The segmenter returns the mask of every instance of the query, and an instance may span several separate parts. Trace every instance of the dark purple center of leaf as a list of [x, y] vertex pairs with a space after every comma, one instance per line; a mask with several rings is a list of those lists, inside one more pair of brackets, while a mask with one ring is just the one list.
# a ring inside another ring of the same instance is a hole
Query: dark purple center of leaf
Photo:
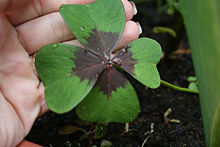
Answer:
[[81, 81], [88, 79], [90, 84], [91, 81], [95, 81], [99, 76], [103, 70], [104, 68], [103, 60], [99, 58], [93, 54], [89, 52], [84, 50], [80, 50], [80, 51], [75, 52], [75, 58], [71, 60], [73, 60], [75, 64], [75, 68], [72, 69], [73, 73], [80, 77]]
[[86, 39], [87, 43], [85, 44], [83, 44], [86, 48], [94, 53], [103, 57], [109, 58], [112, 52], [116, 46], [120, 38], [120, 33], [116, 33], [106, 32], [98, 31], [97, 26], [96, 28], [92, 30], [92, 32], [89, 37], [89, 38]]
[[[95, 32], [96, 35], [91, 35], [91, 37], [94, 37], [92, 42], [92, 39], [88, 39], [88, 41], [90, 45], [94, 43], [94, 48], [99, 48], [96, 53], [95, 51], [94, 53], [94, 49], [80, 50], [76, 52], [75, 53], [75, 58], [71, 60], [73, 60], [75, 64], [75, 68], [72, 69], [73, 73], [74, 74], [80, 77], [81, 81], [85, 80], [85, 79], [89, 80], [89, 83], [98, 80], [96, 84], [103, 93], [110, 97], [113, 90], [115, 91], [120, 87], [124, 87], [127, 81], [126, 78], [114, 67], [121, 67], [125, 69], [128, 73], [133, 73], [134, 67], [136, 60], [135, 60], [130, 56], [132, 56], [132, 52], [128, 51], [128, 48], [124, 49], [122, 49], [115, 54], [112, 54], [112, 50], [113, 49], [109, 48], [114, 46], [112, 42], [115, 42], [114, 36], [115, 37], [117, 38], [115, 34], [111, 33], [101, 32]], [[106, 38], [102, 40], [102, 38], [97, 38], [100, 34], [105, 36], [110, 36], [111, 38], [111, 43], [110, 45], [106, 45]], [[94, 41], [95, 36], [96, 37], [96, 41]], [[106, 54], [108, 53], [109, 55]]]

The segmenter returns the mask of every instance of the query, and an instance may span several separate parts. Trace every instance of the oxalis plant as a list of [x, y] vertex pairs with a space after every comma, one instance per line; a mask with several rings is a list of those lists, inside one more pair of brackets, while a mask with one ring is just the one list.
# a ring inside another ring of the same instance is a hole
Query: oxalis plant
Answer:
[[[161, 83], [177, 90], [179, 88], [162, 81], [161, 82], [156, 66], [160, 59], [161, 55], [161, 46], [155, 41], [148, 38], [141, 38], [132, 42], [123, 48], [116, 50], [115, 49], [122, 35], [126, 20], [124, 8], [120, 0], [99, 0], [88, 5], [62, 5], [59, 11], [71, 31], [83, 47], [59, 43], [46, 45], [40, 49], [36, 56], [35, 62], [37, 71], [45, 87], [45, 96], [47, 104], [51, 110], [57, 113], [64, 113], [69, 111], [76, 107], [76, 114], [83, 120], [90, 122], [121, 122], [121, 123], [133, 121], [137, 116], [140, 111], [140, 107], [137, 95], [131, 84], [123, 73], [129, 74], [144, 85], [150, 88], [157, 88]], [[187, 90], [183, 88], [182, 91]]]
[[139, 102], [135, 91], [131, 84], [121, 72], [122, 71], [126, 72], [146, 86], [153, 88], [157, 88], [160, 84], [160, 77], [157, 70], [156, 65], [159, 61], [161, 56], [161, 46], [155, 41], [148, 38], [141, 38], [132, 42], [123, 48], [117, 51], [115, 49], [122, 35], [126, 20], [124, 8], [120, 0], [99, 0], [88, 5], [62, 5], [59, 11], [71, 31], [84, 48], [72, 45], [56, 43], [47, 45], [40, 49], [36, 56], [36, 68], [45, 87], [45, 96], [47, 104], [51, 110], [57, 113], [64, 113], [69, 111], [76, 107], [76, 112], [80, 119], [92, 122], [129, 122], [134, 120], [140, 111]]

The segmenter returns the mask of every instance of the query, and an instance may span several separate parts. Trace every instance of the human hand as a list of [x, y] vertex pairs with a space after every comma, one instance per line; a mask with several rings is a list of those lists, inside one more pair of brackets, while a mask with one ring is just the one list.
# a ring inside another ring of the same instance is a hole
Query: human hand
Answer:
[[[59, 7], [63, 4], [87, 4], [96, 0], [0, 0], [0, 147], [10, 147], [15, 146], [20, 143], [29, 132], [36, 118], [40, 115], [48, 111], [44, 98], [44, 89], [43, 85], [39, 79], [34, 67], [34, 55], [38, 49], [47, 44], [59, 42], [67, 42], [74, 44], [78, 44], [74, 37], [65, 24], [58, 11]], [[122, 0], [125, 7], [127, 21], [122, 38], [118, 46], [122, 46], [138, 38], [140, 30], [139, 26], [131, 20], [135, 12], [134, 6], [126, 0]]]

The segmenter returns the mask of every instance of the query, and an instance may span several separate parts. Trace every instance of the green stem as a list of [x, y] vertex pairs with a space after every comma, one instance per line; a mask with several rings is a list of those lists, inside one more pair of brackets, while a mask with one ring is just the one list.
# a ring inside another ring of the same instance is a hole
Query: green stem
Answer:
[[187, 88], [183, 88], [178, 86], [173, 85], [165, 81], [161, 80], [161, 84], [163, 84], [163, 85], [173, 89], [176, 90], [185, 92], [194, 93], [198, 94], [199, 92], [200, 91], [192, 90]]

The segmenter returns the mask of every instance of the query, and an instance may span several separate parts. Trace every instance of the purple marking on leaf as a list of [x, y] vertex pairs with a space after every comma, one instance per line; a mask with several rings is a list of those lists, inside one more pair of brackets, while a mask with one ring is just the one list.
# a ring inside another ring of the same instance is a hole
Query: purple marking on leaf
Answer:
[[99, 76], [99, 75], [104, 69], [104, 65], [101, 59], [93, 54], [84, 50], [85, 51], [80, 50], [76, 52], [75, 53], [75, 58], [71, 60], [73, 60], [75, 64], [75, 68], [72, 69], [75, 74], [80, 77], [81, 81], [85, 80], [83, 79], [88, 79], [90, 84], [91, 81], [96, 81]]
[[96, 28], [95, 27], [92, 31], [92, 32], [89, 37], [89, 38], [86, 39], [87, 43], [85, 44], [83, 44], [86, 48], [99, 55], [103, 57], [108, 56], [106, 57], [110, 57], [110, 56], [112, 52], [115, 48], [117, 44], [120, 39], [120, 33], [105, 32], [101, 31], [100, 31]]
[[117, 88], [122, 87], [124, 88], [127, 81], [127, 79], [118, 71], [114, 68], [113, 67], [110, 69], [106, 68], [102, 73], [99, 78], [99, 79], [96, 84], [104, 94], [107, 94], [108, 99], [111, 95], [111, 93], [114, 89], [115, 92], [117, 89]]
[[132, 53], [133, 52], [129, 51], [129, 47], [125, 47], [127, 48], [122, 48], [122, 49], [118, 51], [113, 59], [114, 62], [114, 59], [120, 59], [117, 62], [117, 64], [127, 72], [130, 74], [135, 75], [134, 72], [134, 65], [137, 64], [137, 60], [132, 58]]
[[[126, 83], [127, 79], [117, 70], [115, 69], [113, 65], [118, 66], [119, 66], [125, 70], [129, 73], [134, 75], [134, 66], [137, 62], [137, 60], [133, 59], [132, 56], [132, 52], [128, 50], [130, 49], [128, 48], [124, 48], [126, 49], [122, 49], [117, 52], [116, 53], [114, 57], [107, 63], [106, 64], [106, 68], [100, 76], [100, 77], [97, 83], [97, 86], [99, 86], [101, 91], [109, 97], [111, 96], [111, 92], [114, 90], [115, 91], [120, 87], [124, 87]], [[113, 64], [111, 65], [108, 64]]]
[[[73, 60], [75, 64], [75, 68], [72, 69], [73, 73], [74, 74], [80, 77], [81, 82], [82, 81], [86, 79], [89, 80], [89, 83], [98, 80], [96, 84], [103, 93], [107, 95], [108, 98], [110, 98], [112, 91], [117, 91], [117, 88], [121, 87], [125, 87], [127, 80], [114, 66], [119, 66], [125, 70], [129, 73], [134, 75], [134, 66], [137, 62], [136, 60], [132, 58], [132, 53], [133, 52], [129, 51], [129, 47], [119, 50], [115, 55], [111, 54], [109, 54], [109, 59], [104, 52], [104, 51], [108, 51], [112, 52], [109, 50], [102, 50], [100, 49], [105, 49], [104, 46], [103, 48], [99, 48], [99, 53], [103, 53], [103, 55], [94, 53], [94, 51], [89, 50], [87, 51], [82, 49], [74, 53], [75, 54], [75, 58], [70, 60]], [[104, 45], [102, 41], [98, 42], [94, 43], [98, 48], [98, 45]], [[99, 33], [95, 35], [100, 35], [100, 33]], [[87, 42], [93, 41], [92, 40], [92, 39]], [[111, 32], [112, 36], [113, 37], [114, 36]], [[102, 37], [104, 33], [103, 32]], [[98, 37], [95, 38], [98, 39]], [[101, 44], [97, 44], [100, 43], [101, 42]]]

